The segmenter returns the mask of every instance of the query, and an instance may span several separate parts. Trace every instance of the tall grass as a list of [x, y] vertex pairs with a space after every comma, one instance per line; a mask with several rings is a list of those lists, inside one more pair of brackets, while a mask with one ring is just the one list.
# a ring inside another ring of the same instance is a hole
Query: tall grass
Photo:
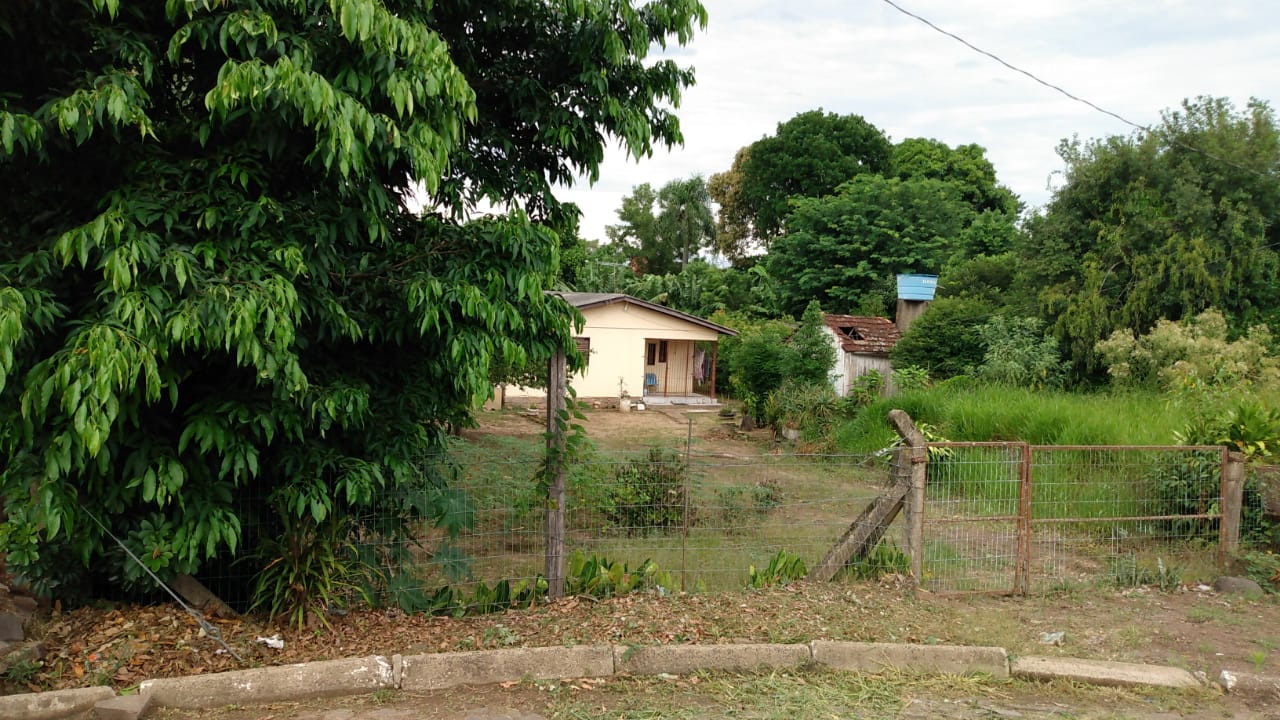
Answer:
[[957, 441], [1018, 441], [1043, 445], [1173, 445], [1175, 431], [1182, 429], [1189, 418], [1185, 410], [1165, 396], [1153, 393], [1084, 394], [990, 386], [944, 387], [904, 394], [870, 404], [856, 417], [835, 427], [836, 446], [843, 452], [866, 453], [885, 447], [897, 437], [886, 420], [889, 410], [896, 408], [906, 411], [918, 423], [927, 423], [947, 439]]

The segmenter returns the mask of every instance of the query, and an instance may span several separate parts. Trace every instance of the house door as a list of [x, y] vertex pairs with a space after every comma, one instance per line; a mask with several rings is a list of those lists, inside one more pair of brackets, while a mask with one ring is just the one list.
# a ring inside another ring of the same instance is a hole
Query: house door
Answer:
[[644, 389], [644, 395], [665, 393], [665, 377], [667, 370], [669, 346], [667, 340], [654, 340], [646, 340], [646, 345]]

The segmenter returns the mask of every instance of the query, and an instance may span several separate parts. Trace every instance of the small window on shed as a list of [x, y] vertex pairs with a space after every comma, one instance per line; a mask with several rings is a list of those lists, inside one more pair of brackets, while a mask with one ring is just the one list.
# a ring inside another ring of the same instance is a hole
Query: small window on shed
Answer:
[[584, 360], [584, 366], [589, 366], [590, 358], [590, 337], [575, 337], [574, 339], [577, 351], [581, 354]]
[[839, 332], [850, 339], [857, 340], [865, 340], [864, 336], [855, 328], [851, 326], [839, 326]]

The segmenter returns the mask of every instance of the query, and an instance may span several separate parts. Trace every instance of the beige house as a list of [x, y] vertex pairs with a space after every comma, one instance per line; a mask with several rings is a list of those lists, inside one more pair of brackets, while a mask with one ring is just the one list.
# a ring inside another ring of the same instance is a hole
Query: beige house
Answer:
[[[586, 369], [569, 380], [580, 400], [617, 399], [624, 391], [634, 400], [642, 399], [653, 404], [699, 404], [716, 402], [715, 360], [720, 336], [737, 336], [736, 331], [701, 318], [623, 294], [555, 292], [584, 316], [585, 324], [576, 342], [586, 361]], [[542, 389], [508, 386], [503, 400], [513, 401], [534, 400], [546, 396]]]

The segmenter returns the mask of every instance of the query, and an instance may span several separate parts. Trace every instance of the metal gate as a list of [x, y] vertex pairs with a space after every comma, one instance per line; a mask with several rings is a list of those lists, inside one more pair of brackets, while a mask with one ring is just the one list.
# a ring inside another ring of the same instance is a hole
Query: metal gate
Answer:
[[1118, 584], [1177, 584], [1183, 572], [1225, 558], [1238, 540], [1243, 465], [1231, 459], [1223, 447], [1143, 446], [1037, 446], [1009, 443], [927, 443], [923, 491], [909, 495], [908, 503], [919, 503], [921, 530], [911, 550], [919, 556], [917, 585], [934, 593], [972, 593], [1017, 594], [1109, 579]]

